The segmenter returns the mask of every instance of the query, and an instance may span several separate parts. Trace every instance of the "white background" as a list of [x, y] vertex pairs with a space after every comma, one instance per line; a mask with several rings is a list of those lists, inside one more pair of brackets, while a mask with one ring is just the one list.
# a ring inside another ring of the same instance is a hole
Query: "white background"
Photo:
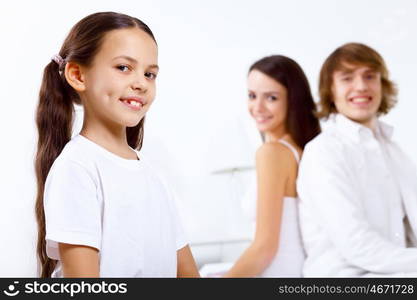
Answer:
[[250, 225], [240, 212], [240, 202], [251, 172], [225, 173], [214, 175], [210, 172], [233, 168], [253, 166], [253, 155], [259, 141], [257, 133], [246, 112], [246, 98], [245, 81], [248, 67], [256, 60], [266, 55], [283, 54], [292, 57], [303, 67], [309, 79], [316, 101], [318, 72], [325, 58], [337, 47], [344, 43], [353, 41], [366, 43], [380, 52], [385, 59], [393, 79], [399, 86], [399, 103], [385, 120], [395, 126], [395, 138], [413, 159], [417, 160], [416, 126], [417, 58], [417, 0], [382, 1], [362, 0], [337, 1], [327, 0], [263, 1], [180, 1], [100, 1], [2, 1], [0, 5], [1, 70], [0, 75], [1, 98], [0, 123], [1, 136], [0, 161], [0, 276], [36, 276], [35, 244], [36, 240], [36, 225], [33, 209], [35, 194], [35, 179], [33, 169], [33, 160], [36, 143], [36, 132], [34, 117], [42, 71], [52, 55], [58, 52], [67, 33], [78, 20], [93, 12], [112, 10], [138, 17], [151, 27], [159, 45], [159, 64], [161, 68], [156, 100], [147, 117], [144, 149], [171, 184], [176, 195], [181, 216], [198, 263], [235, 259], [241, 249], [224, 254], [224, 246], [250, 238]]

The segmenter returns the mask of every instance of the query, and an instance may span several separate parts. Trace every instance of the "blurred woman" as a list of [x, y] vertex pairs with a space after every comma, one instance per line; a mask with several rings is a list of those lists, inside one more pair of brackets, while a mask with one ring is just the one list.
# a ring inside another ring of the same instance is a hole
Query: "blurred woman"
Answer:
[[316, 109], [307, 79], [302, 69], [293, 59], [280, 55], [274, 55], [262, 59], [256, 62], [250, 67], [248, 77], [248, 106], [249, 112], [262, 136], [264, 142], [256, 154], [257, 196], [253, 198], [252, 213], [256, 226], [254, 239], [250, 245], [224, 277], [301, 277], [302, 266], [305, 257], [301, 239], [298, 218], [298, 201], [296, 191], [296, 181], [299, 162], [304, 145], [320, 133], [320, 125], [315, 113]]

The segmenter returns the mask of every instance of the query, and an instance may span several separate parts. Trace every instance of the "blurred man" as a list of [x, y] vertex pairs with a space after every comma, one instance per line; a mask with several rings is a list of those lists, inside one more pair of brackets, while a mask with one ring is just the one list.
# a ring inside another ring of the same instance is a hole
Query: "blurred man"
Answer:
[[320, 109], [319, 116], [329, 120], [324, 131], [306, 146], [300, 166], [297, 184], [300, 200], [300, 219], [303, 239], [307, 256], [303, 271], [305, 277], [417, 276], [417, 172], [413, 163], [392, 140], [392, 127], [378, 120], [379, 115], [387, 114], [396, 102], [396, 88], [388, 77], [388, 72], [383, 59], [376, 51], [365, 45], [356, 43], [349, 43], [338, 48], [328, 57], [322, 67], [319, 86], [320, 98]]

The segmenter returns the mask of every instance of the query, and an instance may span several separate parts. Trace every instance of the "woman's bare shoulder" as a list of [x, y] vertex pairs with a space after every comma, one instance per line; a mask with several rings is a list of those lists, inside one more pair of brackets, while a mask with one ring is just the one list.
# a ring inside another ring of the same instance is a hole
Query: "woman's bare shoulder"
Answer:
[[256, 160], [257, 168], [262, 167], [267, 168], [271, 170], [284, 169], [291, 170], [294, 166], [294, 164], [296, 168], [296, 161], [292, 152], [288, 147], [278, 142], [269, 142], [265, 143], [259, 147], [256, 153]]

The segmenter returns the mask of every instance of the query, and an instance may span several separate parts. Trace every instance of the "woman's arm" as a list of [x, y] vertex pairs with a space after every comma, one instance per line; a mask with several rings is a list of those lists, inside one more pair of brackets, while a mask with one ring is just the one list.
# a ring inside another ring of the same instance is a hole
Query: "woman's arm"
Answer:
[[188, 245], [177, 251], [177, 277], [200, 277], [196, 264], [191, 251]]
[[225, 275], [225, 277], [252, 277], [260, 274], [270, 263], [276, 254], [278, 248], [282, 211], [282, 204], [285, 193], [286, 184], [292, 167], [296, 167], [295, 162], [290, 152], [285, 146], [275, 143], [269, 143], [261, 146], [256, 155], [257, 185], [258, 185], [257, 200], [256, 230], [254, 240], [246, 251], [240, 257], [234, 265]]
[[99, 259], [98, 250], [94, 248], [87, 246], [76, 245], [61, 243], [59, 243], [59, 251], [62, 265], [63, 273], [64, 277], [92, 277], [99, 278]]

